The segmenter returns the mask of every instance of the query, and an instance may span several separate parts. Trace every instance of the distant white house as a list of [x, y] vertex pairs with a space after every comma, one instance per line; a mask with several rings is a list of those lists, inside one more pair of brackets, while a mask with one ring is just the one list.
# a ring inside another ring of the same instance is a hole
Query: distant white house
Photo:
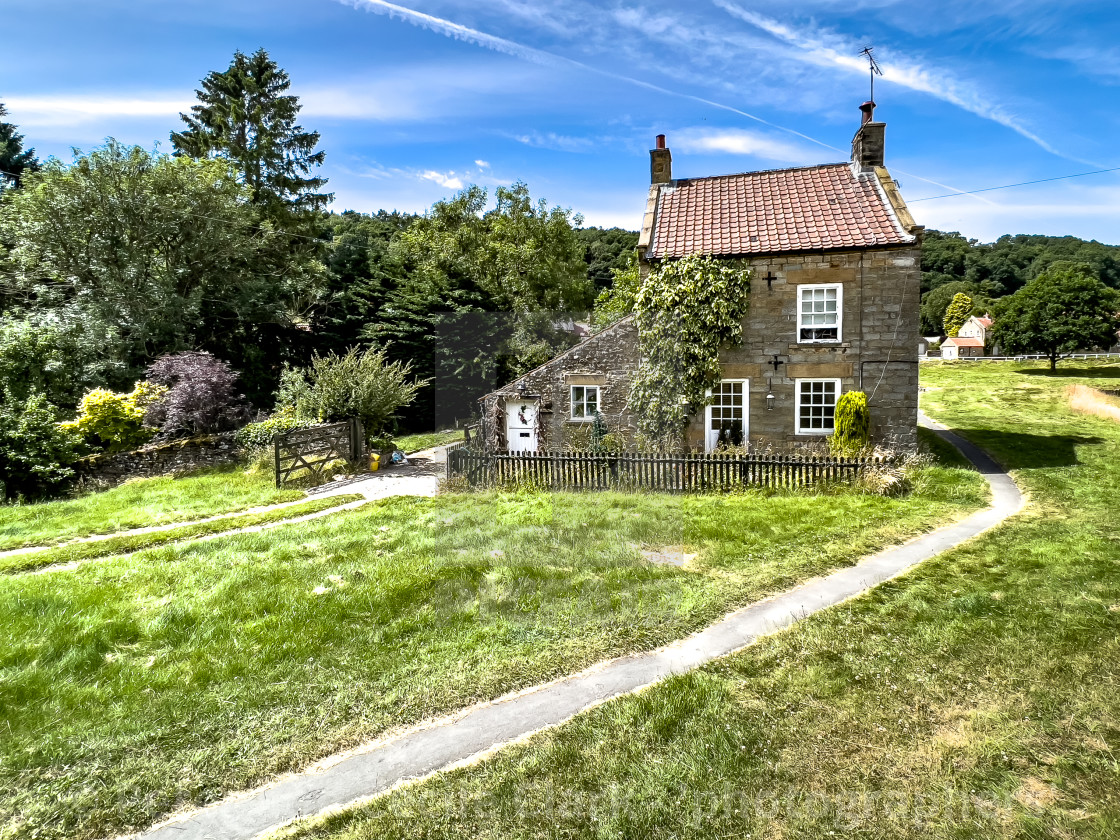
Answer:
[[987, 346], [987, 332], [991, 327], [993, 322], [990, 317], [981, 317], [971, 316], [961, 327], [957, 336], [964, 338], [979, 338], [982, 346]]
[[990, 317], [970, 316], [968, 320], [961, 326], [956, 337], [947, 338], [942, 344], [942, 358], [947, 359], [992, 355], [996, 355], [995, 348], [989, 345], [987, 334], [991, 327], [993, 322]]

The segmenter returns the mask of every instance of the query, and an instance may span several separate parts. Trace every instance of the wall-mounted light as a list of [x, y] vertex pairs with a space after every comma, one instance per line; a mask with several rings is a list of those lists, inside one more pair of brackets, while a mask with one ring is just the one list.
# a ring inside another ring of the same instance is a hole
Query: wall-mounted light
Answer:
[[520, 381], [517, 385], [517, 389], [520, 396], [522, 396], [525, 394], [527, 387], [526, 383], [524, 381]]
[[766, 402], [766, 407], [768, 411], [772, 411], [776, 400], [776, 396], [769, 390], [765, 398]]

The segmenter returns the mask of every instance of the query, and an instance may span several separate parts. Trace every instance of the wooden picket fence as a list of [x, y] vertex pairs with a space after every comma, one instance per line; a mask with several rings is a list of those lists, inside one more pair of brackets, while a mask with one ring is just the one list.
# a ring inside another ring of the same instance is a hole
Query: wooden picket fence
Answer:
[[748, 455], [717, 453], [695, 454], [594, 453], [586, 452], [488, 453], [464, 448], [447, 451], [447, 478], [464, 476], [471, 487], [501, 486], [522, 483], [554, 489], [577, 490], [641, 489], [675, 493], [725, 491], [742, 487], [798, 489], [821, 483], [850, 482], [871, 467], [887, 464], [890, 459], [882, 457], [851, 458], [793, 455]]
[[321, 481], [327, 466], [338, 461], [355, 462], [362, 458], [364, 451], [364, 434], [361, 421], [354, 418], [343, 422], [294, 430], [277, 435], [274, 439], [274, 462], [276, 486], [280, 487], [292, 479], [310, 474]]

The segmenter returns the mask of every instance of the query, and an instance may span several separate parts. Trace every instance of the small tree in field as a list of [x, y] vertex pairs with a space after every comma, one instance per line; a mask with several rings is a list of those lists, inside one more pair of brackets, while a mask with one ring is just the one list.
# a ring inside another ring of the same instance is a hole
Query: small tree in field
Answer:
[[961, 328], [971, 315], [973, 306], [972, 298], [963, 293], [956, 293], [952, 299], [946, 311], [943, 321], [943, 326], [947, 337], [957, 337]]
[[1050, 361], [1050, 369], [1055, 370], [1060, 355], [1076, 351], [1110, 347], [1116, 342], [1120, 319], [1116, 314], [1120, 308], [1120, 295], [1099, 281], [1091, 267], [1083, 263], [1057, 262], [1013, 295], [1003, 299], [997, 304], [992, 333], [993, 340], [1007, 353], [1038, 353], [1046, 355]]

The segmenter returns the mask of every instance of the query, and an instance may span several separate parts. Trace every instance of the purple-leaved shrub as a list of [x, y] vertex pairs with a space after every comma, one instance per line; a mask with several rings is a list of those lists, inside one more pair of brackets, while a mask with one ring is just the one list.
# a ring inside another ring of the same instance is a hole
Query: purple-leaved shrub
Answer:
[[208, 434], [237, 428], [249, 419], [249, 409], [244, 397], [235, 388], [238, 375], [227, 363], [206, 352], [186, 351], [158, 358], [146, 371], [146, 380], [166, 387], [168, 391], [148, 408], [144, 423], [159, 429], [158, 437], [165, 439], [198, 434]]

